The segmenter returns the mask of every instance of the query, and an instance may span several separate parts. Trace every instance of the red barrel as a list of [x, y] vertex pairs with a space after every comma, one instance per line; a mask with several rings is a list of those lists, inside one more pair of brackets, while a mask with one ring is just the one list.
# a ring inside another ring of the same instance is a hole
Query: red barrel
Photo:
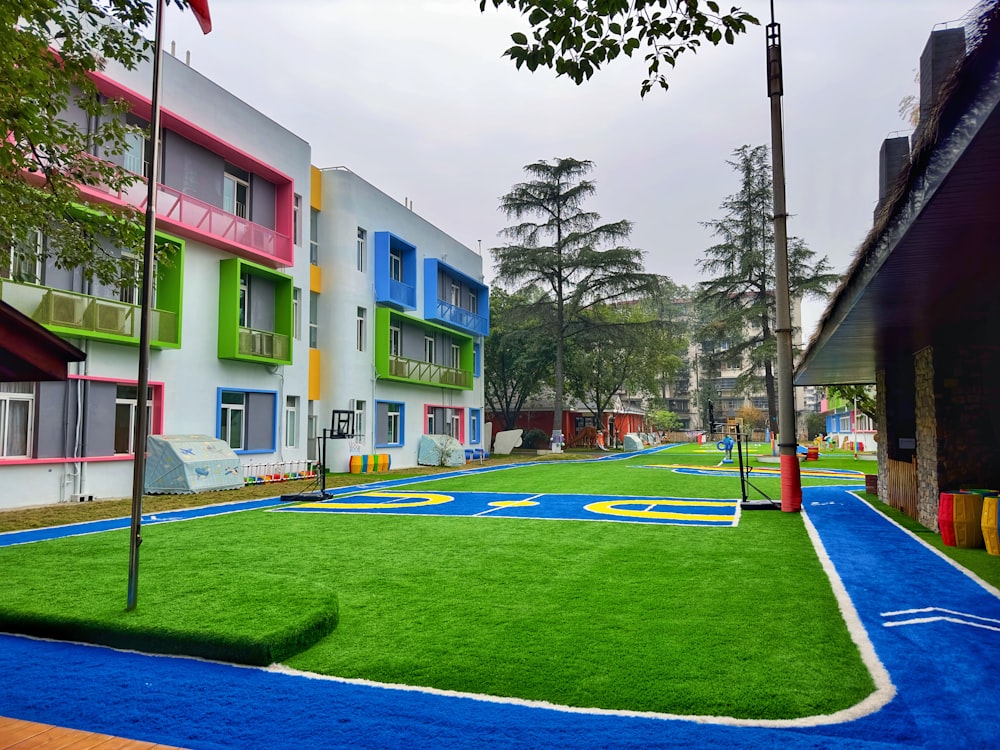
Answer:
[[954, 493], [941, 493], [939, 499], [938, 523], [943, 543], [947, 546], [956, 546], [955, 530], [954, 525]]

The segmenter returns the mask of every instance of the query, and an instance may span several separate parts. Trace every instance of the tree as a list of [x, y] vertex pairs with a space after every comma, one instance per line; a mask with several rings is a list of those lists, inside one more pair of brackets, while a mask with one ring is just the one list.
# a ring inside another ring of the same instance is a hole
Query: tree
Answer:
[[604, 416], [618, 394], [624, 391], [650, 390], [656, 388], [655, 369], [648, 365], [656, 356], [655, 350], [661, 343], [658, 335], [658, 321], [647, 319], [640, 310], [633, 306], [601, 306], [592, 310], [587, 317], [588, 323], [573, 339], [567, 352], [566, 373], [566, 385], [571, 394], [584, 403], [594, 416], [599, 426], [604, 424]]
[[737, 418], [741, 419], [746, 432], [757, 431], [763, 431], [768, 422], [768, 417], [763, 411], [751, 405], [745, 405], [737, 411]]
[[498, 288], [493, 288], [490, 295], [491, 332], [484, 345], [485, 400], [493, 413], [500, 416], [507, 430], [515, 428], [518, 416], [526, 400], [536, 394], [551, 372], [553, 360], [551, 346], [540, 330], [544, 327], [534, 314], [538, 291], [532, 289], [522, 290], [509, 294]]
[[661, 430], [665, 432], [671, 432], [680, 430], [682, 426], [682, 420], [678, 415], [671, 411], [664, 409], [656, 409], [651, 411], [647, 415], [647, 419], [655, 430]]
[[[740, 190], [723, 201], [724, 218], [703, 223], [720, 241], [706, 250], [698, 265], [703, 273], [713, 276], [700, 284], [699, 301], [711, 311], [710, 324], [702, 330], [702, 339], [713, 339], [719, 346], [710, 359], [741, 362], [743, 368], [736, 389], [748, 394], [758, 389], [762, 379], [768, 399], [768, 419], [773, 434], [777, 431], [777, 407], [774, 368], [778, 348], [773, 322], [776, 318], [772, 179], [768, 147], [743, 145], [733, 152], [733, 159], [726, 162], [740, 175]], [[788, 237], [789, 294], [792, 300], [809, 296], [824, 297], [839, 280], [826, 256], [818, 259], [799, 237]]]
[[[144, 0], [22, 0], [17, 3], [0, 3], [0, 131], [7, 135], [0, 142], [0, 268], [8, 268], [8, 253], [15, 249], [22, 264], [32, 266], [39, 257], [51, 257], [59, 268], [80, 267], [104, 284], [115, 285], [134, 281], [135, 267], [108, 247], [141, 249], [144, 229], [135, 209], [85, 204], [76, 188], [80, 185], [96, 186], [113, 193], [139, 181], [139, 177], [95, 155], [110, 156], [124, 154], [134, 127], [127, 125], [123, 114], [128, 108], [123, 102], [102, 100], [90, 75], [112, 60], [131, 70], [149, 56], [151, 45], [141, 34], [152, 20], [152, 6]], [[83, 124], [61, 117], [73, 103], [89, 122]], [[43, 243], [31, 240], [40, 230], [48, 240]], [[171, 0], [176, 5], [187, 6], [186, 0]]]
[[723, 42], [732, 45], [737, 35], [746, 33], [748, 25], [760, 25], [756, 18], [734, 6], [725, 14], [721, 13], [719, 3], [711, 1], [700, 3], [695, 0], [606, 0], [600, 3], [589, 0], [480, 0], [480, 10], [484, 11], [490, 3], [495, 9], [505, 5], [525, 15], [531, 28], [531, 41], [522, 31], [511, 34], [514, 45], [504, 52], [520, 68], [525, 65], [531, 72], [541, 66], [549, 68], [579, 84], [588, 79], [600, 68], [623, 54], [630, 58], [642, 45], [648, 49], [645, 58], [649, 78], [642, 82], [641, 93], [644, 97], [656, 83], [665, 90], [669, 87], [663, 69], [675, 67], [678, 57], [685, 52], [695, 53], [704, 41], [716, 46]]
[[653, 288], [653, 279], [643, 271], [641, 251], [614, 243], [628, 239], [633, 225], [626, 220], [599, 225], [600, 215], [583, 209], [583, 202], [596, 192], [595, 182], [584, 178], [593, 168], [592, 162], [563, 158], [529, 164], [523, 168], [530, 180], [514, 185], [510, 192], [500, 198], [500, 210], [508, 217], [521, 222], [501, 230], [501, 236], [514, 242], [491, 250], [495, 262], [497, 282], [501, 285], [535, 285], [545, 293], [535, 304], [538, 319], [546, 322], [547, 343], [554, 348], [554, 410], [553, 431], [562, 429], [566, 342], [584, 328], [586, 312], [595, 306], [643, 296]]
[[870, 418], [873, 423], [877, 423], [876, 395], [874, 386], [868, 385], [836, 385], [827, 387], [831, 395], [840, 398], [847, 404], [852, 406], [856, 403], [857, 409]]

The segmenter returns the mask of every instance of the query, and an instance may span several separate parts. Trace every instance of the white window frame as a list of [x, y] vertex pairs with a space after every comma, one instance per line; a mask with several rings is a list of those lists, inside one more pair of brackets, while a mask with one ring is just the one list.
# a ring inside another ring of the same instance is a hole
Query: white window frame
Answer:
[[402, 404], [398, 403], [389, 403], [387, 406], [387, 427], [386, 440], [387, 444], [391, 444], [396, 445], [401, 444], [401, 422]]
[[18, 243], [10, 248], [8, 260], [0, 270], [0, 278], [6, 278], [18, 283], [40, 284], [42, 275], [42, 256], [44, 249], [44, 236], [39, 230], [32, 230], [31, 234], [27, 240], [22, 243]]
[[451, 296], [451, 304], [455, 307], [461, 307], [461, 289], [460, 285], [453, 281], [450, 286]]
[[424, 361], [428, 363], [434, 363], [435, 351], [435, 338], [425, 335], [424, 340]]
[[298, 447], [299, 413], [299, 402], [300, 400], [298, 396], [286, 396], [285, 402], [285, 447], [294, 448]]
[[358, 307], [356, 321], [356, 347], [359, 352], [365, 351], [366, 347], [366, 340], [367, 320], [366, 309], [363, 307]]
[[[31, 456], [34, 438], [33, 431], [35, 400], [35, 383], [0, 383], [0, 457], [7, 458], [26, 458]], [[27, 403], [27, 414], [23, 433], [18, 431], [19, 436], [23, 434], [25, 450], [23, 454], [10, 452], [12, 427], [11, 422], [11, 403]]]
[[358, 437], [365, 435], [365, 423], [366, 401], [355, 399], [353, 408], [354, 414], [354, 435]]
[[390, 325], [389, 352], [391, 356], [401, 356], [401, 329], [399, 325]]
[[298, 194], [293, 194], [293, 243], [296, 247], [301, 245], [302, 231], [302, 196]]
[[[250, 182], [239, 175], [234, 174], [229, 171], [228, 165], [223, 177], [223, 210], [244, 219], [249, 219], [250, 189]], [[244, 200], [240, 201], [241, 193]]]
[[451, 367], [454, 369], [461, 369], [461, 347], [457, 344], [451, 344]]
[[[246, 443], [246, 431], [247, 427], [246, 414], [246, 393], [238, 391], [223, 391], [220, 401], [220, 410], [221, 414], [220, 425], [220, 438], [234, 450], [243, 450]], [[230, 433], [232, 425], [231, 420], [235, 414], [239, 414], [239, 426], [238, 445], [233, 445], [233, 437]], [[226, 394], [234, 394], [241, 397], [241, 403], [224, 401]]]
[[389, 273], [390, 279], [402, 283], [403, 268], [402, 253], [399, 249], [390, 248], [389, 253]]
[[[125, 452], [118, 450], [118, 445], [114, 445], [115, 455], [133, 455], [135, 451], [135, 426], [137, 417], [138, 399], [137, 385], [123, 383], [117, 385], [115, 415], [115, 436], [118, 432], [118, 409], [119, 405], [128, 407], [127, 444]], [[146, 401], [147, 415], [147, 428], [152, 424], [153, 402], [152, 391], [148, 388]], [[135, 397], [121, 395], [122, 388], [130, 388], [136, 391]]]
[[318, 317], [319, 295], [318, 293], [310, 291], [309, 326], [309, 344], [310, 348], [318, 348]]
[[356, 262], [356, 267], [359, 272], [365, 272], [367, 267], [367, 231], [361, 227], [357, 227]]
[[319, 225], [319, 211], [310, 206], [310, 264], [314, 265], [318, 265], [319, 247], [318, 233]]
[[302, 308], [302, 289], [297, 287], [293, 287], [293, 337], [297, 340], [301, 340]]
[[243, 328], [248, 328], [249, 324], [251, 303], [251, 274], [245, 271], [240, 274], [239, 287], [239, 326]]
[[474, 314], [478, 315], [478, 296], [477, 292], [470, 290], [469, 293], [469, 311]]

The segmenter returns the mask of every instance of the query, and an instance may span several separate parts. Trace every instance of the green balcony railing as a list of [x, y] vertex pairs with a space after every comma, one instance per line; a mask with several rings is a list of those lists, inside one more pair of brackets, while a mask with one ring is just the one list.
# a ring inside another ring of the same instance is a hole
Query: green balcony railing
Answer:
[[270, 331], [239, 327], [238, 352], [241, 355], [259, 357], [287, 361], [290, 356], [291, 337]]
[[473, 373], [462, 370], [424, 361], [410, 359], [390, 354], [389, 361], [389, 376], [412, 380], [431, 385], [438, 385], [465, 388], [472, 388]]
[[[140, 306], [79, 293], [12, 281], [0, 278], [0, 299], [44, 326], [66, 333], [76, 333], [86, 337], [139, 343]], [[150, 318], [150, 338], [154, 345], [179, 345], [178, 317], [176, 313], [153, 309]]]

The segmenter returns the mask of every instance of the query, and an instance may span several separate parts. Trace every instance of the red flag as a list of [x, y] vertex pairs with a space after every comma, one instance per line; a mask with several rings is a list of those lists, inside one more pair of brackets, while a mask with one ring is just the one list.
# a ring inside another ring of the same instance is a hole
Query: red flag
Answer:
[[211, 31], [212, 27], [208, 4], [208, 0], [189, 0], [189, 4], [199, 23], [204, 34], [208, 34]]

